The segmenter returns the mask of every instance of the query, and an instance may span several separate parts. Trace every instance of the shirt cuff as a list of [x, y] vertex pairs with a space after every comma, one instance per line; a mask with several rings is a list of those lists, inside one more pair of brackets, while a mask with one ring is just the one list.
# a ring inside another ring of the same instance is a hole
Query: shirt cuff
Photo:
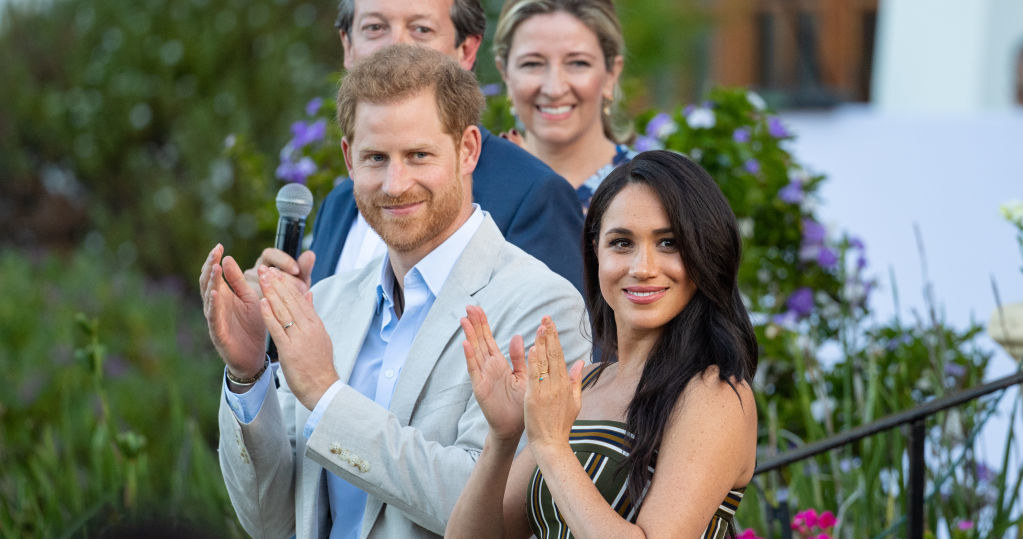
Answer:
[[273, 362], [246, 393], [234, 393], [229, 389], [226, 374], [226, 366], [223, 384], [223, 390], [226, 401], [238, 420], [243, 424], [250, 424], [258, 414], [266, 397], [271, 380], [279, 365]]
[[338, 392], [342, 387], [344, 383], [338, 379], [327, 389], [318, 401], [315, 407], [312, 411], [304, 427], [303, 432], [304, 437], [308, 440], [325, 412], [330, 403]]

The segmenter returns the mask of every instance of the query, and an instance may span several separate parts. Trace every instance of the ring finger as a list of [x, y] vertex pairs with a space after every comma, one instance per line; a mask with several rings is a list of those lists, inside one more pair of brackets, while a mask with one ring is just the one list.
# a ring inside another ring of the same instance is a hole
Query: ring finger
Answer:
[[293, 327], [295, 319], [281, 296], [278, 286], [280, 285], [279, 280], [274, 278], [270, 271], [266, 271], [260, 277], [261, 281], [266, 285], [261, 288], [263, 289], [264, 297], [269, 303], [274, 318], [283, 330], [284, 326]]

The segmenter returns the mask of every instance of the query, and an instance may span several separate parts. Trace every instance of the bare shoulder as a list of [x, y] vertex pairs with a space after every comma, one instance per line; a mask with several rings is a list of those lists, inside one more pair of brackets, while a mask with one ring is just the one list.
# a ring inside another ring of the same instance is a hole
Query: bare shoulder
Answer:
[[753, 390], [746, 381], [736, 378], [727, 381], [720, 379], [718, 366], [710, 366], [699, 375], [691, 380], [684, 391], [676, 408], [676, 413], [685, 413], [686, 409], [693, 408], [701, 409], [705, 413], [713, 409], [722, 409], [738, 412], [743, 416], [751, 415], [756, 418], [756, 407]]
[[666, 428], [664, 443], [666, 447], [679, 448], [683, 446], [702, 453], [704, 458], [722, 458], [729, 462], [729, 467], [738, 472], [735, 487], [746, 483], [756, 466], [757, 412], [753, 389], [744, 380], [734, 379], [729, 383], [720, 379], [717, 367], [711, 367], [690, 381], [676, 405], [674, 412]]

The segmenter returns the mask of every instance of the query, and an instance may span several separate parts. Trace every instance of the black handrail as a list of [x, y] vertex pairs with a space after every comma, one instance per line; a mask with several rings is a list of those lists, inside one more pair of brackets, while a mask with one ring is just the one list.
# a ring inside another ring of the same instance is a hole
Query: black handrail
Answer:
[[910, 482], [908, 490], [909, 496], [909, 505], [907, 513], [907, 531], [909, 539], [919, 539], [923, 537], [924, 459], [925, 430], [923, 421], [929, 416], [983, 396], [1019, 384], [1023, 384], [1023, 369], [1011, 375], [926, 402], [911, 409], [893, 414], [869, 423], [805, 445], [769, 459], [757, 466], [754, 475], [781, 469], [791, 464], [857, 441], [868, 436], [907, 424], [912, 424], [909, 434]]

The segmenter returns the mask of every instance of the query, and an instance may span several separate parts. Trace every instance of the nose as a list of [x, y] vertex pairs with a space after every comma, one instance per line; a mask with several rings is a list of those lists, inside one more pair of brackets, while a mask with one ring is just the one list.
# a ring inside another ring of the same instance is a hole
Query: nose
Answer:
[[547, 96], [554, 97], [559, 97], [567, 92], [568, 86], [564, 73], [560, 66], [555, 64], [550, 66], [545, 72], [541, 88], [541, 92]]
[[401, 159], [393, 159], [388, 165], [387, 170], [382, 187], [383, 192], [388, 195], [394, 197], [400, 196], [408, 190], [412, 184], [406, 165]]
[[652, 247], [648, 246], [636, 249], [630, 270], [631, 275], [636, 278], [642, 280], [649, 279], [657, 275], [657, 271], [655, 255]]
[[399, 43], [404, 44], [414, 44], [413, 39], [410, 32], [408, 28], [396, 28], [393, 32], [393, 40], [391, 44]]

